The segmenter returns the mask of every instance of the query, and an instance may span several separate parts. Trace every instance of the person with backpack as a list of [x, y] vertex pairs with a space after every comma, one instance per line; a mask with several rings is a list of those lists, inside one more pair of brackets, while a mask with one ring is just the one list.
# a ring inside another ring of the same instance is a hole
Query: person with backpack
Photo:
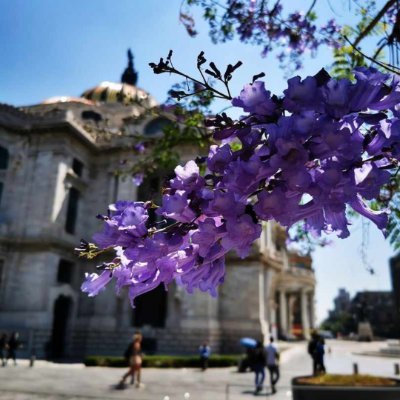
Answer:
[[262, 390], [265, 377], [266, 354], [265, 349], [261, 341], [257, 341], [256, 346], [252, 353], [251, 360], [251, 365], [253, 370], [255, 374], [255, 394], [259, 393]]
[[205, 371], [208, 367], [208, 363], [211, 353], [211, 349], [206, 340], [199, 348], [199, 352], [200, 358], [201, 367], [202, 371]]

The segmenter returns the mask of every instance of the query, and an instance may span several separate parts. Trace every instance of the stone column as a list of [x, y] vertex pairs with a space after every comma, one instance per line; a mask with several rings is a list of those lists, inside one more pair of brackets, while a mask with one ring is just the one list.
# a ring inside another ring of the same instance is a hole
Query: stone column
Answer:
[[310, 329], [309, 312], [308, 301], [308, 297], [307, 293], [305, 289], [301, 289], [301, 315], [302, 325], [303, 335], [305, 339], [309, 339], [310, 337]]
[[281, 289], [279, 293], [279, 298], [280, 324], [280, 334], [282, 335], [286, 335], [287, 333], [287, 304], [286, 295], [285, 291]]
[[277, 324], [277, 314], [276, 316], [277, 305], [275, 300], [275, 296], [273, 296], [273, 297], [269, 302], [269, 307], [270, 311], [269, 313], [270, 317], [269, 321], [270, 329], [270, 336], [271, 336], [276, 340], [278, 339]]
[[314, 292], [310, 292], [309, 295], [309, 312], [310, 324], [310, 328], [313, 329], [315, 328], [315, 305]]
[[291, 335], [292, 335], [293, 331], [293, 322], [294, 316], [293, 307], [294, 303], [296, 300], [296, 296], [292, 294], [290, 294], [289, 296], [288, 294], [287, 305], [288, 303], [287, 320], [287, 333]]

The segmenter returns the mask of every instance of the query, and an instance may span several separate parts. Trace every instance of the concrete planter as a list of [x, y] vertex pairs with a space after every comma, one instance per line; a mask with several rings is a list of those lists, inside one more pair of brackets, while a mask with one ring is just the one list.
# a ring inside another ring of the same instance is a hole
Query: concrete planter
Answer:
[[297, 379], [305, 377], [297, 377], [292, 380], [292, 386], [293, 400], [400, 400], [400, 381], [398, 382], [398, 386], [380, 386], [356, 387], [334, 386], [325, 386], [298, 384]]

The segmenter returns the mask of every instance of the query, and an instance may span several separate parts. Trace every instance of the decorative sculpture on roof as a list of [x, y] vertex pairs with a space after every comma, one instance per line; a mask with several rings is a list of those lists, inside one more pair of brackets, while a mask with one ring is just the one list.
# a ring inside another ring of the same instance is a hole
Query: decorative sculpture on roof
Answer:
[[135, 70], [133, 66], [133, 55], [130, 49], [129, 48], [127, 53], [128, 57], [128, 65], [126, 69], [124, 71], [121, 77], [121, 82], [124, 83], [131, 85], [136, 85], [138, 77], [138, 73]]

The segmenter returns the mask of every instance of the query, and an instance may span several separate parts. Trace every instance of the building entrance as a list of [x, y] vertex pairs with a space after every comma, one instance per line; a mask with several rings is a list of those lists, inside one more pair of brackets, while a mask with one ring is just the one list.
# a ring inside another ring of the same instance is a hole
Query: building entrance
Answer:
[[51, 355], [53, 359], [61, 358], [66, 356], [67, 329], [71, 311], [72, 301], [70, 297], [62, 295], [60, 295], [56, 300], [54, 304], [53, 317], [53, 323], [51, 345]]

